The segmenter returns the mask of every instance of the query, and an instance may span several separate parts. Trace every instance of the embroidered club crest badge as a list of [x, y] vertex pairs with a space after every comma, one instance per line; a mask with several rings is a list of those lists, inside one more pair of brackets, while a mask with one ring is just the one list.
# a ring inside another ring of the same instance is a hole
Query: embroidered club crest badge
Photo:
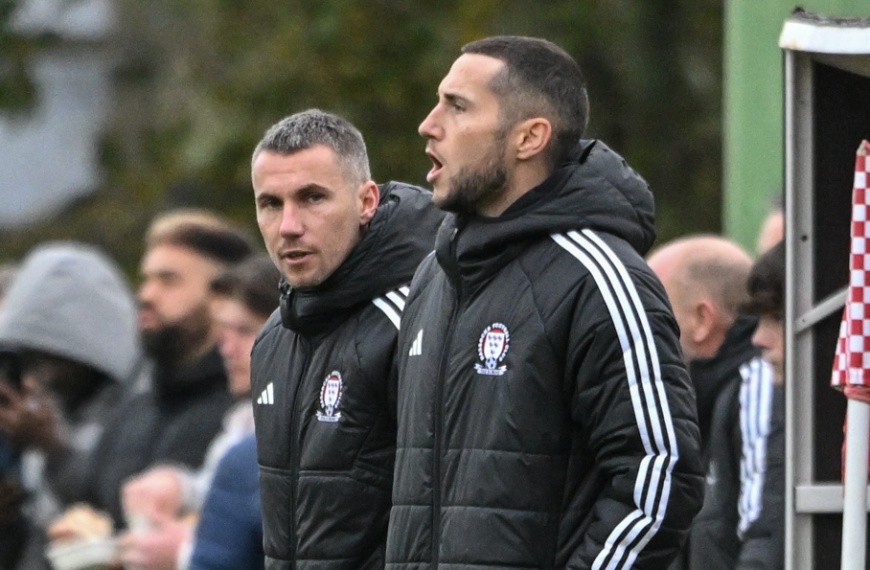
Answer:
[[495, 323], [485, 328], [478, 342], [478, 355], [481, 362], [475, 363], [475, 369], [478, 374], [490, 376], [501, 376], [506, 372], [507, 366], [503, 364], [499, 366], [504, 360], [508, 352], [510, 336], [507, 327], [501, 323]]
[[343, 389], [343, 384], [340, 372], [336, 371], [332, 371], [325, 379], [320, 391], [320, 408], [316, 413], [317, 420], [323, 422], [335, 423], [339, 421], [341, 417], [341, 412], [339, 408]]

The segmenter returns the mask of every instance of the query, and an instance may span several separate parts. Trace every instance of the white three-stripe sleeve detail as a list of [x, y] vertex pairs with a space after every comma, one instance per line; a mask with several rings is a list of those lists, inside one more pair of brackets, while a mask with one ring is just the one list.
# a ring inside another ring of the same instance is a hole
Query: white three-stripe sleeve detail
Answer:
[[742, 378], [740, 393], [740, 428], [743, 442], [740, 469], [740, 495], [738, 504], [739, 518], [737, 533], [740, 537], [761, 514], [767, 459], [767, 442], [769, 437], [773, 402], [773, 392], [774, 380], [772, 367], [759, 356], [739, 368]]
[[628, 568], [661, 525], [669, 499], [672, 469], [679, 457], [656, 349], [646, 314], [635, 287], [625, 267], [612, 250], [593, 231], [585, 230], [581, 233], [571, 232], [566, 235], [556, 234], [551, 237], [582, 263], [590, 272], [597, 285], [608, 310], [623, 352], [623, 357], [636, 424], [647, 456], [641, 461], [634, 490], [635, 509], [614, 528], [592, 568]]
[[402, 287], [397, 290], [386, 293], [384, 296], [373, 299], [373, 304], [383, 311], [398, 330], [400, 326], [401, 316], [404, 309], [409, 287]]
[[403, 311], [404, 309], [406, 297], [397, 291], [386, 293], [386, 297], [393, 302], [400, 311]]

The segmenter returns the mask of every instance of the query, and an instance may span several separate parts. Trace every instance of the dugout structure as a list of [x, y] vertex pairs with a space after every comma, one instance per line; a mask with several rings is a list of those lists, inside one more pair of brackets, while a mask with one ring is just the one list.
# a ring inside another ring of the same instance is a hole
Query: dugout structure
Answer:
[[851, 204], [856, 152], [862, 140], [870, 140], [870, 19], [829, 18], [797, 9], [784, 23], [779, 42], [784, 58], [785, 135], [786, 293], [785, 329], [786, 351], [786, 570], [840, 569], [843, 500], [841, 478], [841, 454], [846, 398], [829, 384], [849, 273]]

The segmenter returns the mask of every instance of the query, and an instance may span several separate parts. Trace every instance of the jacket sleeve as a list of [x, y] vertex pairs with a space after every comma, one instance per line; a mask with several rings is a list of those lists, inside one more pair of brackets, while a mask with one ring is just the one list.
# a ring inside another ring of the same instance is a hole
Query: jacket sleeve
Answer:
[[249, 436], [229, 449], [218, 465], [197, 525], [194, 541], [194, 547], [189, 570], [214, 570], [242, 568], [264, 568], [264, 557], [262, 543], [262, 528], [260, 520], [260, 501], [257, 472], [255, 441], [253, 436]]
[[741, 395], [741, 423], [744, 441], [741, 468], [741, 489], [738, 509], [740, 516], [738, 531], [742, 544], [736, 570], [777, 570], [782, 568], [784, 563], [784, 395], [781, 386], [773, 386], [771, 373], [750, 376], [745, 375]]
[[569, 561], [568, 568], [623, 568], [665, 569], [676, 558], [703, 499], [703, 477], [695, 399], [681, 355], [678, 330], [660, 283], [644, 270], [632, 273], [624, 269], [597, 280], [594, 292], [585, 294], [575, 310], [569, 357], [569, 374], [575, 383], [572, 404], [573, 421], [579, 425], [592, 462], [593, 495], [584, 501], [592, 505], [582, 540]]

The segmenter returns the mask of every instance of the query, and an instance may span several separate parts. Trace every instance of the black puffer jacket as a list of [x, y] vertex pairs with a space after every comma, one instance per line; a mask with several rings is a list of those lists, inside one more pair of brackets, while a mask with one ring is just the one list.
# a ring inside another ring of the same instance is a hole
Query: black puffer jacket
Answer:
[[253, 348], [252, 377], [267, 569], [358, 569], [383, 568], [395, 449], [395, 393], [394, 352], [399, 322], [409, 282], [418, 263], [433, 248], [435, 232], [443, 216], [432, 204], [429, 191], [392, 182], [381, 188], [381, 203], [361, 243], [353, 249], [342, 265], [319, 287], [302, 290], [283, 289], [281, 309], [266, 324]]
[[662, 286], [641, 257], [653, 242], [653, 199], [645, 182], [602, 142], [583, 141], [570, 161], [495, 219], [448, 216], [439, 232], [435, 258], [426, 258], [414, 278], [399, 337], [399, 423], [392, 513], [387, 548], [387, 568], [664, 568], [674, 558], [701, 503], [703, 484], [694, 396], [680, 356], [677, 329]]

